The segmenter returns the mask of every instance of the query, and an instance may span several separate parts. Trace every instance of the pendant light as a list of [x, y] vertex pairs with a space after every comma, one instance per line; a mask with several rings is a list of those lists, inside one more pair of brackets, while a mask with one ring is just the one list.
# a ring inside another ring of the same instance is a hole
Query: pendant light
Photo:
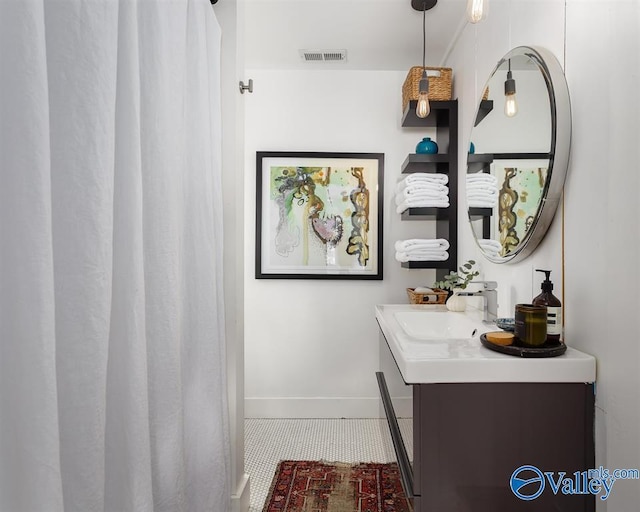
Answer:
[[514, 117], [518, 112], [518, 106], [516, 100], [516, 86], [515, 79], [513, 79], [512, 73], [510, 65], [510, 58], [508, 61], [508, 68], [507, 79], [504, 85], [505, 95], [505, 99], [504, 112], [507, 117]]
[[412, 0], [412, 7], [417, 10], [421, 10], [423, 14], [423, 40], [422, 65], [423, 69], [421, 78], [419, 82], [419, 92], [416, 109], [416, 114], [418, 118], [426, 118], [430, 113], [430, 108], [428, 96], [429, 88], [429, 82], [426, 69], [426, 11], [432, 8], [437, 2], [437, 0]]
[[468, 0], [466, 12], [467, 18], [469, 22], [474, 24], [479, 22], [486, 18], [487, 13], [488, 9], [488, 0]]

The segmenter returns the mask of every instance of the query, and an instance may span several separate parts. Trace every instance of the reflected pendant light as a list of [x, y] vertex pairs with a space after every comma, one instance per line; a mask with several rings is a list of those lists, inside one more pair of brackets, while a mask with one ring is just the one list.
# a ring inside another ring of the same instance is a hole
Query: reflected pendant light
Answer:
[[428, 96], [429, 90], [429, 82], [426, 69], [426, 11], [432, 8], [437, 2], [437, 0], [412, 0], [412, 7], [423, 12], [423, 38], [422, 67], [423, 69], [421, 78], [419, 82], [419, 91], [416, 109], [416, 115], [420, 118], [426, 118], [430, 113], [430, 108]]
[[507, 78], [504, 85], [505, 93], [505, 99], [504, 112], [507, 117], [514, 117], [518, 112], [518, 106], [516, 100], [516, 86], [515, 79], [513, 79], [512, 73], [510, 65], [510, 58], [508, 61], [508, 69]]
[[479, 22], [486, 18], [488, 9], [488, 0], [468, 0], [466, 12], [467, 18], [469, 22], [474, 24]]

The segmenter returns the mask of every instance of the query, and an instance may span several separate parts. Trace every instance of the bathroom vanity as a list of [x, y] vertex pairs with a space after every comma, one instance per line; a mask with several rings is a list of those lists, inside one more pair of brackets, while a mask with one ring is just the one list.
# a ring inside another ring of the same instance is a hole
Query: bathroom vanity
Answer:
[[[542, 472], [552, 472], [556, 482], [561, 471], [575, 480], [574, 473], [594, 468], [594, 424], [595, 358], [569, 347], [564, 355], [552, 358], [536, 359], [519, 358], [494, 352], [482, 346], [478, 338], [479, 333], [497, 329], [486, 326], [472, 313], [452, 313], [439, 306], [382, 305], [376, 307], [376, 318], [380, 327], [381, 366], [377, 376], [383, 404], [401, 471], [405, 492], [413, 498], [415, 512], [450, 511], [478, 512], [513, 511], [595, 511], [595, 496], [591, 494], [564, 494], [560, 489], [555, 494], [548, 480], [538, 496], [527, 500], [519, 498], [512, 490], [511, 479], [516, 469], [526, 465], [534, 466]], [[439, 322], [436, 312], [446, 315], [461, 315], [455, 325], [471, 320], [477, 325], [467, 334], [449, 331], [440, 334], [420, 335], [427, 313]], [[526, 471], [516, 476], [533, 480], [519, 489], [521, 496], [531, 498], [542, 486], [535, 473]], [[397, 417], [412, 416], [412, 439], [404, 440], [398, 427]]]

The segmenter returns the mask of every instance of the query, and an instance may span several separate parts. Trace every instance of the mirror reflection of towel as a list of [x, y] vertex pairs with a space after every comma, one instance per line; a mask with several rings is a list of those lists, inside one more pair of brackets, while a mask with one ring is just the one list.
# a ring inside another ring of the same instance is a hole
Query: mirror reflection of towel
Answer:
[[493, 208], [497, 206], [497, 199], [468, 198], [467, 202], [467, 206], [471, 208]]
[[467, 183], [466, 189], [467, 193], [474, 192], [493, 192], [497, 193], [497, 186], [492, 184], [484, 183]]
[[497, 240], [487, 239], [478, 239], [477, 241], [482, 250], [488, 255], [494, 257], [500, 257], [500, 253], [502, 250], [502, 245]]
[[497, 177], [491, 174], [481, 172], [477, 172], [479, 173], [467, 174], [466, 179], [467, 183], [473, 183], [480, 182], [497, 184]]

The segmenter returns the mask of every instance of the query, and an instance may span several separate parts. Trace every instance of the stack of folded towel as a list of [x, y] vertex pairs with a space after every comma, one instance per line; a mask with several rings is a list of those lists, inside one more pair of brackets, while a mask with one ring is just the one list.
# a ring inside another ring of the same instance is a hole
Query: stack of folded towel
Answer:
[[450, 257], [447, 251], [450, 246], [449, 242], [445, 239], [409, 239], [395, 242], [395, 248], [396, 252], [395, 256], [397, 261], [401, 262], [416, 261], [445, 261]]
[[501, 257], [502, 246], [499, 241], [488, 239], [478, 239], [478, 244], [487, 255], [496, 258]]
[[497, 205], [498, 199], [497, 178], [490, 174], [480, 172], [469, 174], [466, 177], [467, 203], [468, 207], [492, 208]]
[[401, 213], [409, 208], [416, 207], [438, 207], [445, 208], [449, 206], [449, 199], [448, 176], [444, 174], [420, 173], [414, 173], [409, 175], [397, 184], [395, 201], [397, 206], [397, 212]]

